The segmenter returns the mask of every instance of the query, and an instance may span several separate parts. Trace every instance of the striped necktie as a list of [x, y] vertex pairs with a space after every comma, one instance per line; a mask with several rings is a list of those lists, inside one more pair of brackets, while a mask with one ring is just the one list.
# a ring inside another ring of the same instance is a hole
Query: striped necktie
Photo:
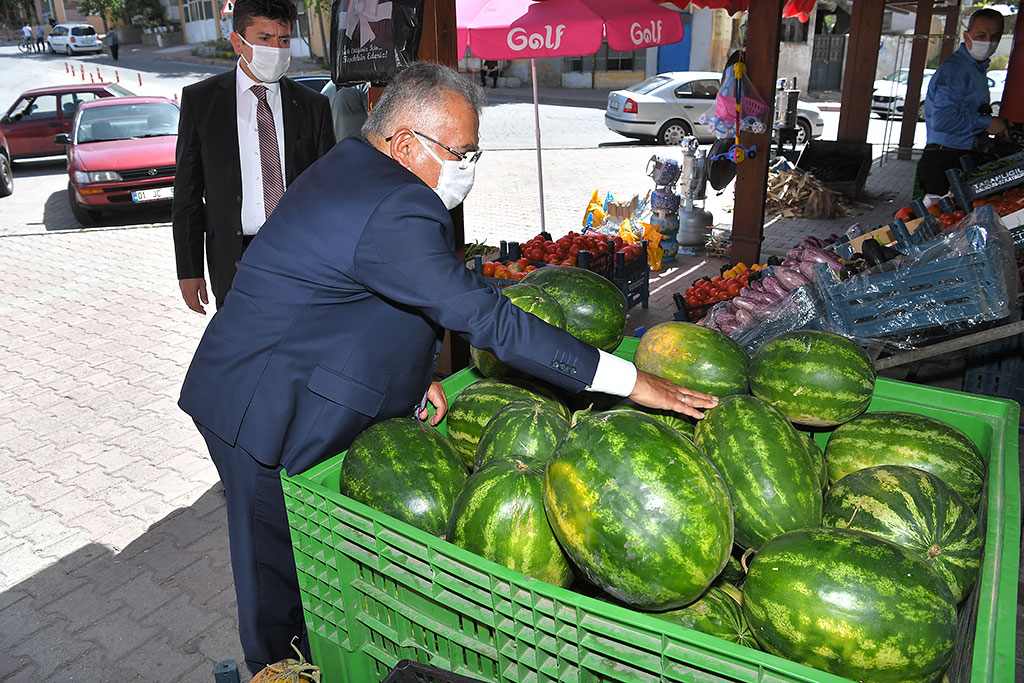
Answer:
[[273, 115], [267, 100], [267, 88], [263, 85], [254, 85], [250, 88], [258, 100], [257, 109], [257, 122], [263, 185], [265, 214], [268, 218], [283, 195], [284, 191], [278, 142]]

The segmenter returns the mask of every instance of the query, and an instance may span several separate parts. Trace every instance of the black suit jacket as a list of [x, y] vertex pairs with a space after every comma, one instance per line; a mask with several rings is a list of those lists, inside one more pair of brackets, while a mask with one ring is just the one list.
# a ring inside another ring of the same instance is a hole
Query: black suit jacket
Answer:
[[[203, 254], [205, 245], [213, 294], [220, 304], [230, 289], [243, 248], [241, 217], [242, 190], [237, 126], [235, 69], [184, 88], [181, 99], [172, 215], [177, 274], [179, 279], [204, 277]], [[329, 102], [325, 97], [284, 77], [281, 81], [284, 139], [286, 186], [290, 186], [304, 170], [333, 147], [335, 142]]]

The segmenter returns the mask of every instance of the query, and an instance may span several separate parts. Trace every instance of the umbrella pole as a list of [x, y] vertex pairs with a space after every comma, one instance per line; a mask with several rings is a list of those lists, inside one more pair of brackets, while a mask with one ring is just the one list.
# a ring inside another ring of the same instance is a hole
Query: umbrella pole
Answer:
[[541, 149], [541, 139], [539, 115], [537, 75], [536, 68], [535, 59], [531, 58], [531, 65], [533, 88], [533, 97], [535, 116], [535, 125], [538, 175], [540, 214], [541, 231], [546, 233], [545, 218], [543, 180]]

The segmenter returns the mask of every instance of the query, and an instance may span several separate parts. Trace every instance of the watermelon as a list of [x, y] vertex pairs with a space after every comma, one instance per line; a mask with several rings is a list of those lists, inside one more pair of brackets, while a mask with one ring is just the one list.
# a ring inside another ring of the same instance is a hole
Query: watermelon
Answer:
[[549, 520], [562, 548], [587, 579], [621, 602], [650, 611], [678, 608], [698, 598], [725, 567], [733, 541], [733, 522], [728, 490], [714, 467], [687, 438], [671, 427], [635, 411], [615, 410], [582, 416], [556, 448], [547, 465], [544, 499]]
[[468, 473], [464, 462], [445, 436], [425, 423], [410, 417], [388, 419], [371, 426], [359, 434], [352, 443], [343, 460], [340, 478], [340, 492], [357, 501], [436, 536], [442, 535], [445, 531], [452, 506], [467, 480]]
[[512, 402], [523, 400], [548, 404], [558, 410], [567, 421], [570, 415], [564, 404], [547, 389], [537, 384], [519, 380], [499, 380], [491, 378], [485, 378], [468, 385], [450, 405], [446, 419], [446, 426], [448, 438], [470, 468], [473, 464], [480, 436], [484, 428], [497, 411]]
[[917, 554], [938, 572], [952, 592], [955, 601], [959, 603], [971, 588], [980, 570], [984, 541], [976, 515], [960, 495], [935, 475], [916, 468], [893, 465], [884, 465], [855, 471], [843, 477], [829, 491], [825, 499], [823, 525], [864, 531], [887, 539]]
[[669, 410], [654, 409], [638, 404], [627, 398], [621, 401], [613, 407], [613, 409], [628, 410], [632, 410], [646, 414], [676, 429], [685, 436], [692, 440], [694, 436], [696, 420], [680, 413]]
[[814, 439], [808, 433], [800, 431], [799, 433], [802, 437], [811, 459], [816, 465], [820, 487], [824, 490], [827, 489], [829, 482], [827, 464], [822, 450]]
[[980, 498], [985, 476], [985, 461], [974, 442], [959, 429], [938, 419], [912, 413], [883, 411], [868, 413], [836, 429], [831, 435], [826, 446], [825, 455], [828, 462], [830, 480], [834, 483], [851, 472], [868, 467], [888, 464], [910, 466], [930, 472], [946, 482], [976, 510]]
[[756, 649], [760, 649], [743, 615], [740, 604], [722, 587], [712, 586], [699, 600], [681, 609], [651, 614], [656, 618], [702, 632], [725, 640]]
[[945, 582], [918, 556], [891, 542], [863, 532], [832, 528], [814, 528], [785, 533], [764, 545], [751, 564], [743, 594], [743, 612], [759, 643], [766, 651], [856, 681], [879, 683], [921, 683], [937, 680], [950, 661], [957, 630], [957, 606]]
[[573, 572], [557, 542], [546, 517], [543, 500], [544, 478], [544, 461], [532, 458], [493, 460], [471, 476], [454, 504], [447, 530], [447, 540], [487, 559], [532, 577], [567, 588], [573, 580]]
[[625, 296], [611, 281], [591, 271], [579, 268], [563, 266], [547, 266], [531, 272], [520, 283], [540, 286], [559, 303], [564, 312], [566, 323], [565, 329], [579, 339], [606, 351], [613, 351], [622, 340], [628, 307]]
[[813, 426], [835, 426], [851, 420], [866, 409], [872, 396], [875, 380], [874, 366], [866, 352], [851, 340], [835, 334], [812, 330], [798, 330], [773, 337], [759, 347], [752, 357], [750, 367], [750, 387], [753, 394], [771, 403], [793, 422]]
[[741, 588], [746, 578], [746, 572], [741, 562], [736, 553], [743, 554], [744, 550], [734, 545], [734, 551], [730, 556], [727, 564], [717, 579], [715, 585], [723, 583], [732, 584]]
[[788, 531], [821, 524], [822, 498], [818, 462], [812, 460], [804, 438], [776, 408], [756, 397], [735, 395], [722, 398], [717, 406], [708, 410], [696, 427], [695, 442], [722, 476], [730, 493], [735, 521], [735, 542], [745, 548], [758, 548], [772, 538]]
[[735, 394], [746, 394], [748, 390], [748, 354], [739, 344], [720, 331], [685, 322], [667, 321], [656, 325], [647, 330], [641, 338], [635, 351], [634, 362], [638, 369], [670, 380], [685, 387], [720, 397]]
[[569, 429], [569, 423], [560, 409], [547, 403], [531, 401], [516, 401], [498, 410], [484, 428], [477, 447], [473, 467], [475, 471], [495, 457], [534, 457], [546, 462], [557, 443]]
[[[515, 306], [538, 317], [551, 325], [565, 329], [565, 316], [560, 305], [540, 287], [524, 284], [518, 284], [504, 288], [502, 292]], [[492, 352], [471, 346], [470, 350], [471, 358], [482, 375], [490, 377], [514, 376], [520, 373], [496, 358]]]

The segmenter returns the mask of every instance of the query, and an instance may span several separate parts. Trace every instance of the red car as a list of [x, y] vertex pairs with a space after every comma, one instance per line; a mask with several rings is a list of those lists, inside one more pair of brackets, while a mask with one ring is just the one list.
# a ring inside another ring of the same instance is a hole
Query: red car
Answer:
[[79, 104], [99, 98], [106, 98], [133, 95], [130, 91], [115, 83], [99, 83], [33, 89], [23, 93], [0, 120], [8, 139], [12, 159], [59, 155], [64, 153], [64, 149], [53, 141], [57, 133], [70, 133]]
[[13, 194], [14, 185], [11, 161], [8, 145], [3, 129], [0, 127], [0, 197], [5, 197]]
[[177, 104], [164, 97], [123, 97], [98, 99], [82, 104], [75, 121], [73, 136], [62, 134], [56, 136], [55, 141], [67, 146], [68, 193], [71, 210], [76, 219], [86, 225], [97, 221], [103, 211], [147, 204], [168, 204], [172, 200], [179, 110]]

